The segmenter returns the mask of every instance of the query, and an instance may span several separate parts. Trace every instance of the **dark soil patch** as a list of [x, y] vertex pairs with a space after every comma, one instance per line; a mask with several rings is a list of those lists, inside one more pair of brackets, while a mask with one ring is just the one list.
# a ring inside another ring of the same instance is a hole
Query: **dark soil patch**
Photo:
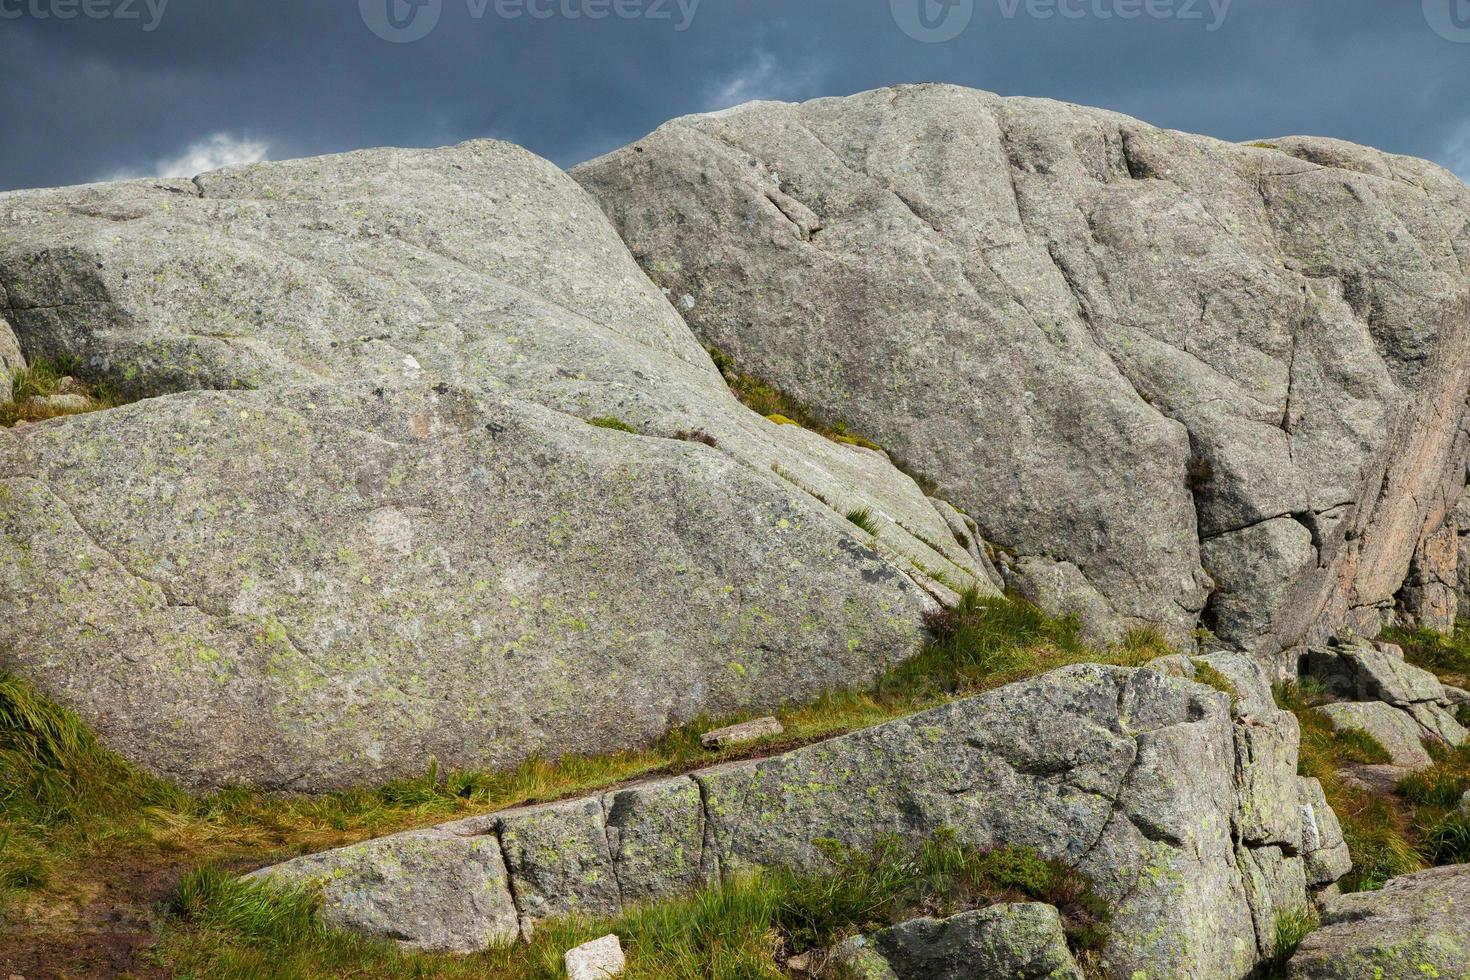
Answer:
[[20, 921], [0, 923], [0, 980], [22, 977], [26, 980], [79, 980], [85, 978], [132, 978], [150, 980], [167, 976], [145, 955], [157, 939], [157, 925], [163, 906], [189, 867], [182, 864], [151, 864], [135, 861], [116, 864], [100, 873], [101, 892], [76, 911], [74, 919], [39, 925]]

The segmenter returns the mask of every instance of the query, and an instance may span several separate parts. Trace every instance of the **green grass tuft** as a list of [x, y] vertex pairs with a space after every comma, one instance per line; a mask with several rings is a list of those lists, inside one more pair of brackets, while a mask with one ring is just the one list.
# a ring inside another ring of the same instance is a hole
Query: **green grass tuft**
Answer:
[[1286, 966], [1307, 936], [1320, 926], [1320, 918], [1313, 907], [1307, 906], [1299, 909], [1280, 912], [1276, 917], [1273, 956], [1265, 968], [1267, 976], [1285, 976]]
[[859, 528], [871, 535], [878, 536], [879, 530], [870, 508], [863, 508], [854, 510], [846, 514], [846, 519]]
[[638, 434], [635, 428], [618, 418], [609, 416], [591, 418], [587, 420], [588, 424], [595, 427], [633, 434]]
[[37, 358], [28, 367], [12, 372], [12, 396], [10, 402], [0, 402], [0, 428], [11, 428], [21, 422], [33, 422], [75, 413], [45, 409], [28, 403], [29, 399], [51, 396], [59, 392], [65, 379], [72, 378], [74, 392], [88, 397], [89, 407], [84, 411], [97, 411], [122, 405], [125, 401], [107, 385], [83, 383], [77, 379], [80, 364], [67, 358], [57, 361]]

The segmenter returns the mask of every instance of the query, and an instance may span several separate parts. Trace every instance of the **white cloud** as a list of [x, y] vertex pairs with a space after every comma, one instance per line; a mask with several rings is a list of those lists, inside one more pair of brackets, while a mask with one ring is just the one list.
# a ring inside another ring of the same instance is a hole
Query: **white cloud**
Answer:
[[706, 111], [718, 111], [756, 100], [790, 101], [806, 97], [813, 89], [817, 73], [809, 67], [799, 71], [794, 71], [782, 64], [771, 53], [763, 51], [757, 54], [745, 67], [720, 83], [707, 101]]
[[269, 159], [269, 145], [263, 142], [226, 133], [217, 133], [191, 144], [176, 156], [159, 159], [149, 166], [115, 172], [106, 179], [119, 179], [141, 177], [165, 177], [188, 178], [225, 167], [261, 162]]

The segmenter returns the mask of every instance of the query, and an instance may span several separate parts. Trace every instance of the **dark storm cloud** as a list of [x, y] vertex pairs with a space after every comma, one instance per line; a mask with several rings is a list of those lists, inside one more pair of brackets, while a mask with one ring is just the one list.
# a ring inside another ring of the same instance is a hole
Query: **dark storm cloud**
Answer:
[[[899, 5], [925, 2], [931, 15], [972, 13], [965, 29], [946, 43], [921, 43], [900, 30], [888, 0], [413, 0], [442, 6], [435, 29], [414, 43], [389, 43], [372, 33], [356, 0], [0, 0], [0, 187], [43, 186], [153, 170], [217, 134], [193, 159], [265, 145], [276, 158], [374, 145], [435, 145], [483, 135], [513, 140], [566, 165], [637, 138], [671, 117], [755, 98], [798, 99], [846, 93], [898, 82], [942, 81], [1105, 106], [1163, 125], [1237, 139], [1300, 133], [1331, 135], [1429, 157], [1470, 175], [1470, 45], [1440, 35], [1470, 40], [1470, 0], [895, 0]], [[400, 26], [435, 11], [400, 0], [377, 0], [376, 20], [387, 24], [385, 2], [396, 3]], [[124, 4], [138, 16], [119, 20]]]

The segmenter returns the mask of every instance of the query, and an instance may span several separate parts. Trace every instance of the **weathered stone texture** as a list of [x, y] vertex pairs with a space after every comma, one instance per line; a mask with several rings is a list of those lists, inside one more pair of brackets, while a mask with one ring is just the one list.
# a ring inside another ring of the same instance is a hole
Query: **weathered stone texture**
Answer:
[[1243, 146], [1157, 128], [1109, 111], [923, 84], [795, 105], [766, 102], [672, 121], [632, 146], [576, 168], [652, 278], [675, 295], [695, 332], [759, 374], [860, 427], [932, 478], [996, 543], [1037, 562], [1019, 582], [1116, 629], [1147, 623], [1182, 637], [1203, 619], [1233, 645], [1268, 653], [1376, 622], [1402, 589], [1414, 556], [1443, 552], [1434, 535], [1464, 487], [1470, 191], [1449, 172], [1428, 163], [1329, 140], [1294, 138]]

